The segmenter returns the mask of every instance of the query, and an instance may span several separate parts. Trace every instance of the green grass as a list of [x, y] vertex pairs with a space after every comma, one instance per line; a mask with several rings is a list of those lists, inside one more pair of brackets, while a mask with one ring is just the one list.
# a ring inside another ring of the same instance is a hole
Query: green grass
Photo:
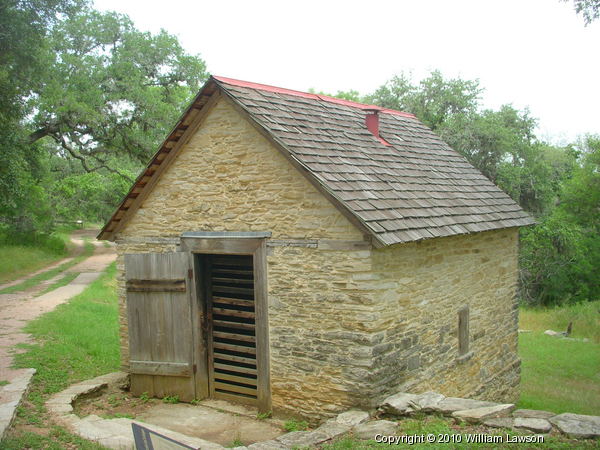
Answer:
[[308, 429], [308, 423], [305, 421], [299, 421], [295, 419], [291, 419], [291, 420], [286, 421], [283, 426], [284, 429], [289, 432], [298, 431], [304, 431]]
[[[115, 265], [114, 262], [101, 277], [90, 285], [84, 292], [52, 311], [29, 323], [24, 329], [35, 337], [38, 343], [18, 346], [27, 350], [25, 353], [15, 355], [15, 367], [32, 367], [38, 370], [32, 381], [31, 389], [26, 398], [25, 404], [18, 409], [17, 429], [3, 442], [1, 448], [12, 449], [30, 448], [59, 449], [66, 448], [101, 449], [102, 447], [76, 437], [59, 428], [49, 425], [44, 404], [50, 395], [60, 391], [74, 383], [118, 370], [119, 364], [118, 307], [116, 294]], [[18, 427], [19, 423], [50, 428], [49, 436], [27, 432], [19, 433]]]
[[79, 272], [69, 272], [56, 282], [52, 284], [35, 296], [40, 296], [46, 293], [54, 290], [60, 287], [62, 287], [68, 284], [76, 278], [79, 274]]
[[5, 380], [0, 380], [0, 386], [4, 386], [10, 384], [9, 381]]
[[26, 290], [31, 288], [42, 282], [52, 278], [64, 271], [77, 264], [92, 255], [94, 251], [94, 245], [90, 242], [86, 241], [84, 244], [84, 248], [83, 252], [72, 260], [65, 263], [55, 268], [32, 277], [16, 285], [0, 290], [0, 294], [14, 293]]
[[592, 342], [584, 342], [572, 341], [545, 335], [539, 332], [521, 333], [519, 339], [519, 352], [522, 359], [521, 390], [521, 396], [518, 406], [522, 408], [547, 410], [558, 413], [569, 412], [593, 415], [597, 415], [600, 410], [600, 345]]
[[0, 283], [4, 283], [21, 277], [44, 267], [65, 257], [72, 247], [69, 235], [70, 229], [61, 229], [49, 235], [36, 233], [24, 234], [9, 233], [5, 230], [0, 231], [0, 262]]
[[0, 267], [0, 283], [11, 281], [19, 278], [29, 273], [40, 269], [52, 263], [61, 259], [65, 256], [46, 249], [27, 246], [13, 245], [2, 245], [0, 248], [0, 260], [2, 260]]
[[17, 367], [32, 367], [37, 369], [36, 380], [44, 385], [43, 392], [50, 394], [66, 388], [70, 384], [119, 369], [118, 307], [115, 289], [115, 278], [116, 268], [114, 262], [101, 277], [90, 285], [84, 292], [52, 311], [31, 322], [25, 327], [25, 331], [30, 333], [42, 343], [23, 346], [29, 351], [15, 356]]
[[4, 450], [41, 449], [48, 450], [63, 450], [67, 448], [71, 449], [90, 450], [106, 450], [103, 446], [83, 439], [75, 435], [71, 434], [62, 427], [52, 426], [47, 435], [44, 435], [32, 432], [25, 432], [17, 436], [11, 436], [3, 440], [0, 444], [0, 448]]
[[520, 313], [520, 328], [526, 330], [530, 330], [542, 332], [548, 329], [559, 331], [565, 331], [569, 323], [573, 321], [572, 332], [572, 337], [579, 338], [588, 338], [598, 344], [600, 344], [600, 300], [590, 302], [584, 302], [576, 304], [550, 308], [521, 308]]
[[[600, 300], [551, 308], [522, 308], [520, 312], [520, 329], [532, 331], [519, 334], [519, 353], [522, 360], [521, 395], [518, 406], [522, 408], [547, 410], [558, 413], [569, 412], [584, 414], [597, 415], [600, 407]], [[565, 331], [569, 322], [573, 322], [572, 337], [579, 339], [588, 338], [589, 342], [570, 340], [542, 334], [546, 330]]]

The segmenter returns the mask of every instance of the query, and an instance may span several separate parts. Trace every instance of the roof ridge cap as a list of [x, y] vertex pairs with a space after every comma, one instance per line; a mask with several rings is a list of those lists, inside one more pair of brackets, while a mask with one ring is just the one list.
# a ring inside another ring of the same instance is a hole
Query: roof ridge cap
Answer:
[[221, 76], [212, 75], [210, 76], [218, 82], [232, 85], [271, 92], [293, 95], [306, 98], [325, 101], [331, 103], [358, 108], [362, 110], [374, 110], [385, 113], [411, 118], [416, 118], [415, 114], [381, 107], [376, 105], [371, 105], [338, 98], [326, 95], [310, 93], [291, 89], [258, 83], [235, 79]]

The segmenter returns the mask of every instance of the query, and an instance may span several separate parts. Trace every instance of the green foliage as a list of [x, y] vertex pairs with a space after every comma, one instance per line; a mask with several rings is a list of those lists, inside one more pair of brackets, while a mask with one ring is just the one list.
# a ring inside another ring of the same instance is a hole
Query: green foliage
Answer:
[[538, 225], [521, 231], [520, 273], [523, 297], [528, 303], [559, 304], [600, 298], [600, 211], [598, 207], [600, 203], [600, 140], [596, 137], [588, 136], [582, 146], [582, 163], [573, 169], [570, 178], [563, 183], [559, 195], [560, 203], [547, 214], [541, 217]]
[[168, 404], [175, 404], [179, 403], [179, 399], [178, 395], [170, 396], [166, 395], [168, 396], [163, 397], [162, 402]]
[[51, 201], [56, 215], [66, 220], [76, 220], [81, 219], [104, 223], [109, 219], [115, 207], [128, 191], [131, 185], [125, 178], [114, 173], [107, 173], [93, 172], [87, 173], [71, 174], [56, 180], [51, 188]]
[[[132, 180], [165, 135], [206, 76], [205, 63], [198, 57], [185, 53], [175, 37], [163, 32], [155, 34], [138, 31], [126, 16], [113, 13], [101, 13], [90, 8], [86, 0], [7, 0], [0, 3], [0, 155], [0, 227], [19, 233], [53, 230], [55, 219], [83, 218], [104, 221]], [[84, 172], [95, 172], [88, 176]]]
[[[577, 14], [581, 14], [583, 16], [585, 25], [587, 26], [600, 17], [600, 0], [573, 0], [574, 8]], [[567, 2], [571, 0], [561, 0]]]
[[127, 16], [90, 10], [75, 15], [56, 25], [49, 36], [47, 60], [48, 72], [44, 85], [37, 91], [35, 125], [36, 131], [30, 136], [33, 141], [48, 136], [57, 144], [62, 155], [79, 160], [86, 171], [105, 169], [120, 172], [115, 159], [127, 154], [133, 160], [145, 163], [160, 141], [165, 135], [206, 76], [204, 62], [197, 57], [186, 54], [175, 37], [163, 31], [155, 35], [138, 31]]
[[51, 215], [46, 199], [45, 191], [39, 183], [45, 174], [43, 146], [28, 144], [28, 131], [24, 123], [31, 110], [34, 89], [42, 85], [45, 71], [44, 56], [47, 50], [46, 41], [48, 29], [56, 25], [61, 17], [65, 17], [86, 6], [85, 2], [77, 0], [5, 0], [0, 3], [0, 217], [0, 225], [7, 226], [20, 233], [26, 233], [35, 230], [50, 231], [51, 227]]
[[71, 283], [81, 273], [75, 272], [68, 272], [59, 280], [46, 288], [35, 296], [40, 296], [45, 294], [56, 289], [67, 285]]
[[244, 446], [244, 444], [239, 435], [237, 432], [238, 436], [226, 447], [228, 448], [232, 448]]
[[257, 413], [257, 416], [256, 416], [258, 420], [265, 420], [272, 417], [272, 412], [270, 411], [263, 413]]
[[93, 442], [88, 441], [70, 433], [61, 427], [52, 426], [49, 433], [46, 435], [39, 434], [32, 432], [25, 432], [17, 436], [10, 436], [2, 440], [2, 449], [7, 450], [37, 449], [52, 450], [63, 450], [67, 448], [76, 448], [82, 450], [105, 450], [105, 447]]
[[100, 417], [107, 419], [116, 419], [120, 418], [135, 419], [135, 415], [128, 413], [121, 413], [115, 412], [117, 413], [108, 414], [104, 414]]
[[285, 430], [289, 432], [296, 431], [306, 431], [308, 428], [308, 422], [304, 421], [299, 421], [295, 419], [291, 419], [287, 421], [286, 421], [283, 426]]
[[431, 129], [435, 130], [452, 117], [459, 115], [465, 115], [476, 111], [482, 90], [479, 86], [479, 82], [459, 79], [445, 79], [440, 71], [433, 71], [428, 77], [420, 81], [417, 85], [413, 84], [410, 76], [403, 73], [393, 78], [370, 95], [363, 98], [365, 102], [379, 105], [383, 107], [409, 112], [414, 114]]
[[150, 398], [147, 392], [143, 392], [140, 396], [139, 398], [142, 403], [147, 403], [150, 399]]

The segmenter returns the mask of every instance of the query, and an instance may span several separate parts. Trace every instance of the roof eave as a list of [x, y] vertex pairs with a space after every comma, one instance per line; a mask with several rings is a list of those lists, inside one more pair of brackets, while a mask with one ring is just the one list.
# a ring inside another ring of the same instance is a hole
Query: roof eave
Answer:
[[[188, 128], [182, 128], [182, 126], [194, 110], [201, 111], [217, 90], [218, 86], [215, 82], [214, 78], [211, 76], [188, 106], [144, 169], [140, 173], [132, 185], [130, 189], [101, 230], [97, 237], [98, 240], [105, 240], [114, 241], [116, 233], [122, 228], [125, 222], [123, 219], [131, 215], [131, 208], [137, 209], [140, 202], [137, 198], [146, 195], [151, 186], [150, 180], [154, 178], [154, 174], [157, 172], [158, 168], [153, 169], [154, 166], [160, 166], [164, 160], [166, 160], [172, 151], [176, 152], [180, 140], [184, 135]], [[167, 155], [158, 162], [158, 157], [163, 153]], [[126, 206], [127, 200], [132, 200], [130, 204]], [[143, 181], [147, 176], [149, 178], [144, 184]], [[117, 217], [122, 210], [124, 212], [121, 216]], [[170, 142], [175, 143], [167, 148]], [[185, 131], [177, 136], [181, 130]], [[138, 188], [140, 192], [134, 192]]]

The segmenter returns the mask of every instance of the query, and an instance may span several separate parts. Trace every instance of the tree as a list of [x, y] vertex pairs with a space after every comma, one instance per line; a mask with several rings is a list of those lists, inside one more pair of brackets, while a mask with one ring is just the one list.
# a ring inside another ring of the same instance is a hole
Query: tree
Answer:
[[61, 18], [74, 13], [85, 6], [86, 2], [82, 0], [0, 0], [0, 233], [5, 228], [25, 232], [34, 228], [43, 229], [50, 226], [45, 193], [38, 184], [44, 175], [43, 149], [40, 145], [28, 146], [25, 118], [31, 111], [30, 99], [34, 89], [43, 83], [43, 58], [47, 33]]
[[[600, 0], [573, 0], [574, 8], [577, 14], [582, 14], [586, 26], [592, 22], [600, 17]], [[563, 0], [562, 1], [567, 2], [570, 0]]]
[[125, 156], [139, 162], [145, 162], [172, 125], [175, 119], [207, 76], [204, 62], [200, 58], [186, 54], [175, 37], [163, 31], [156, 35], [138, 31], [127, 17], [114, 13], [103, 13], [92, 11], [78, 14], [59, 24], [52, 30], [48, 48], [45, 84], [35, 91], [35, 131], [30, 134], [31, 143], [48, 136], [57, 145], [60, 156], [77, 159], [88, 173], [102, 169], [127, 175], [119, 170], [117, 160]]
[[431, 129], [435, 130], [452, 117], [476, 112], [478, 107], [480, 95], [482, 91], [477, 80], [447, 79], [438, 71], [433, 71], [428, 77], [420, 81], [417, 85], [413, 84], [409, 76], [404, 73], [393, 78], [370, 95], [365, 96], [364, 100], [369, 103], [373, 103], [383, 107], [409, 112], [414, 114]]
[[[186, 54], [175, 38], [163, 31], [153, 34], [138, 31], [127, 17], [112, 13], [102, 13], [89, 9], [86, 0], [0, 0], [0, 232], [47, 230], [51, 228], [53, 216], [59, 213], [69, 215], [59, 196], [71, 192], [74, 206], [78, 195], [65, 188], [66, 181], [76, 178], [87, 186], [109, 181], [115, 192], [121, 192], [123, 187], [108, 174], [115, 173], [130, 181], [164, 136], [206, 76], [205, 64], [199, 57]], [[92, 202], [99, 209], [86, 215], [104, 215], [107, 202], [117, 202], [112, 196], [104, 196], [102, 201]], [[82, 172], [98, 172], [99, 177], [85, 179]]]
[[556, 304], [600, 298], [600, 140], [598, 136], [588, 136], [581, 145], [578, 164], [573, 168], [569, 177], [563, 181], [560, 191], [558, 205], [540, 218], [537, 226], [522, 230], [520, 259], [521, 265], [521, 281], [523, 297], [531, 303]]

